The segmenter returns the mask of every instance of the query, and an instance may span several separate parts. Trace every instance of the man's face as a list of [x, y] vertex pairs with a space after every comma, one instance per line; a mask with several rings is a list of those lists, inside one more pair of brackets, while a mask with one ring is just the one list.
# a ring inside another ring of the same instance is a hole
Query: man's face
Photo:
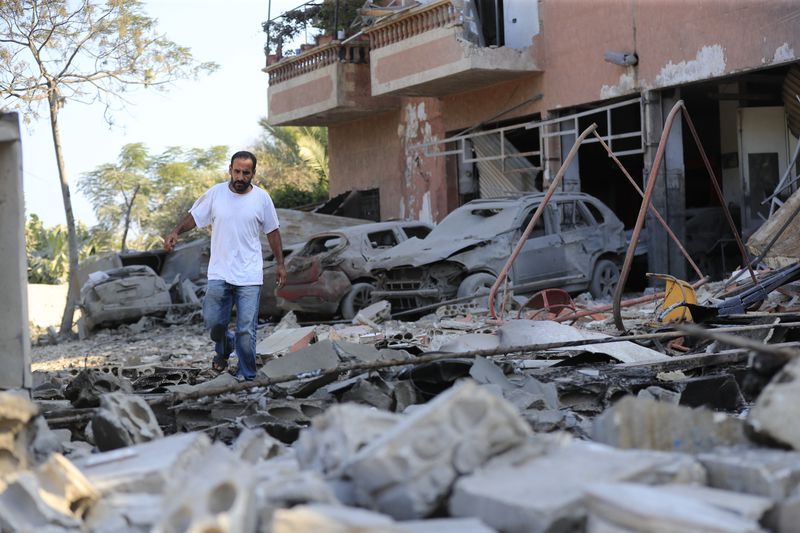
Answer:
[[251, 187], [251, 182], [253, 178], [253, 161], [247, 158], [236, 158], [229, 167], [230, 181], [230, 188], [235, 192], [239, 194], [243, 194], [249, 191]]

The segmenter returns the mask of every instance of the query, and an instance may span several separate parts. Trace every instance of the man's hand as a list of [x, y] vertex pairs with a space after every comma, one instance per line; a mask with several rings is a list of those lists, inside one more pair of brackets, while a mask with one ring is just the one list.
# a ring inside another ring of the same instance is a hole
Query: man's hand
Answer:
[[176, 231], [171, 231], [164, 239], [164, 247], [165, 251], [170, 252], [173, 250], [178, 240], [178, 235]]
[[284, 264], [280, 264], [276, 266], [275, 274], [276, 282], [276, 288], [280, 288], [284, 286], [286, 282], [287, 278], [287, 273]]

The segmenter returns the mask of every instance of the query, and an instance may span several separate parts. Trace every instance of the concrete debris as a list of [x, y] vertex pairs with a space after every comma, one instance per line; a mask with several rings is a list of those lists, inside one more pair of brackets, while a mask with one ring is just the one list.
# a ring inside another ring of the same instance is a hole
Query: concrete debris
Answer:
[[586, 487], [586, 501], [589, 513], [624, 530], [642, 533], [676, 531], [704, 531], [724, 533], [758, 533], [764, 531], [756, 520], [743, 517], [733, 512], [694, 498], [665, 490], [661, 488], [631, 483], [599, 483]]
[[522, 443], [532, 432], [512, 406], [474, 384], [466, 382], [444, 393], [413, 412], [357, 453], [345, 467], [346, 474], [353, 482], [357, 503], [376, 509], [398, 519], [409, 519], [426, 517], [440, 505], [458, 476], [468, 474], [492, 457]]
[[282, 355], [287, 352], [294, 352], [308, 345], [316, 336], [316, 326], [309, 326], [298, 328], [286, 328], [277, 331], [257, 344], [256, 351], [257, 355], [270, 356]]
[[690, 408], [653, 400], [626, 396], [595, 419], [592, 436], [594, 440], [621, 448], [639, 448], [669, 451], [680, 451], [694, 453], [708, 451], [719, 446], [747, 445], [749, 441], [745, 435], [743, 421], [729, 416], [702, 408]]
[[730, 491], [763, 496], [778, 501], [782, 500], [796, 493], [800, 484], [800, 453], [780, 450], [729, 448], [719, 448], [711, 452], [698, 455], [698, 459], [707, 471], [709, 486]]
[[25, 469], [31, 466], [33, 462], [33, 453], [32, 446], [35, 439], [35, 428], [31, 421], [38, 413], [37, 407], [23, 396], [10, 392], [0, 392], [0, 478], [12, 473], [20, 469]]
[[103, 395], [100, 401], [100, 409], [96, 411], [91, 423], [94, 441], [100, 451], [107, 451], [149, 441], [163, 437], [163, 433], [150, 406], [141, 397], [117, 392]]
[[120, 377], [112, 373], [89, 369], [81, 371], [66, 387], [64, 395], [76, 408], [95, 407], [100, 406], [100, 397], [105, 394], [118, 391], [128, 394], [133, 394], [133, 387], [129, 380]]
[[246, 428], [240, 434], [233, 445], [233, 450], [241, 460], [248, 463], [255, 464], [263, 460], [269, 460], [287, 452], [284, 444], [269, 435], [262, 429], [252, 429]]
[[164, 489], [165, 503], [161, 517], [152, 531], [156, 533], [168, 533], [184, 531], [254, 531], [256, 526], [256, 509], [254, 503], [255, 474], [248, 464], [243, 462], [223, 444], [214, 444], [195, 457], [187, 464], [182, 476], [174, 476]]
[[748, 426], [756, 436], [788, 446], [796, 450], [800, 450], [800, 427], [796, 424], [787, 422], [787, 420], [794, 420], [800, 406], [800, 360], [793, 360], [786, 365], [781, 372], [776, 375], [768, 386], [763, 390], [749, 414], [747, 420]]
[[85, 522], [88, 529], [94, 533], [143, 532], [149, 532], [160, 518], [163, 497], [162, 493], [110, 493], [103, 497], [91, 507]]
[[391, 318], [391, 305], [387, 300], [382, 300], [359, 310], [353, 318], [352, 323], [356, 325], [362, 324], [378, 329], [376, 325]]

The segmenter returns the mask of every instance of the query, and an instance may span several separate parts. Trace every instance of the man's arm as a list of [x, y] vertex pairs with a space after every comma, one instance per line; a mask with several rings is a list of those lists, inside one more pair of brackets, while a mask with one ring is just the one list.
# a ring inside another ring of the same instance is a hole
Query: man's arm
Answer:
[[276, 263], [276, 283], [277, 287], [281, 287], [285, 284], [287, 276], [282, 249], [282, 243], [279, 231], [280, 230], [276, 229], [266, 235]]
[[167, 252], [171, 252], [177, 243], [179, 235], [196, 227], [195, 219], [191, 213], [187, 213], [179, 223], [164, 239], [164, 248]]

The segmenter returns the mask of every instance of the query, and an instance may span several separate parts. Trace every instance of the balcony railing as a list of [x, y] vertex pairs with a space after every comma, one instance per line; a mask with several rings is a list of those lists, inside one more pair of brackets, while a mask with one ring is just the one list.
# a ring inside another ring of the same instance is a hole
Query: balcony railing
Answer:
[[350, 63], [369, 63], [369, 45], [365, 42], [356, 42], [344, 44], [337, 42], [333, 42], [325, 45], [313, 48], [296, 56], [285, 58], [265, 69], [268, 74], [270, 86], [314, 71], [337, 62]]
[[364, 33], [369, 36], [370, 48], [374, 50], [412, 37], [437, 28], [442, 28], [461, 21], [462, 15], [461, 10], [454, 5], [451, 0], [442, 0], [428, 5], [423, 8], [394, 16], [377, 24], [373, 27], [365, 30]]

